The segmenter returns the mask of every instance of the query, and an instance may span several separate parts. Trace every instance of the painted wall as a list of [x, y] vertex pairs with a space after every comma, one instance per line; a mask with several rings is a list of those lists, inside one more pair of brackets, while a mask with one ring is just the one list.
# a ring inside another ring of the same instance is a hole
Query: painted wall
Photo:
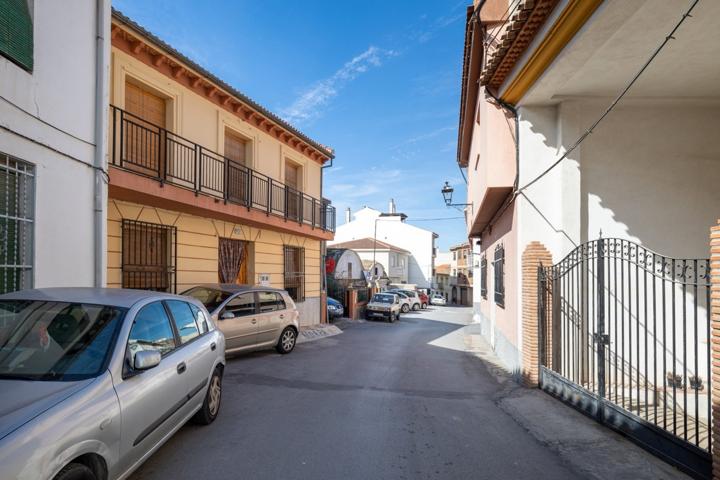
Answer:
[[79, 0], [70, 0], [61, 2], [30, 2], [34, 28], [34, 70], [29, 72], [0, 56], [0, 122], [5, 128], [0, 130], [0, 151], [35, 165], [34, 287], [64, 286], [92, 286], [94, 281], [93, 196], [94, 177], [92, 168], [95, 138], [96, 3]]
[[[108, 287], [121, 287], [121, 219], [128, 219], [173, 226], [177, 227], [177, 287], [178, 293], [197, 284], [218, 282], [218, 249], [219, 237], [233, 238], [251, 242], [248, 272], [248, 280], [258, 284], [259, 274], [269, 274], [271, 287], [283, 288], [283, 245], [302, 246], [305, 250], [305, 302], [298, 303], [303, 324], [319, 323], [320, 269], [320, 242], [303, 237], [217, 220], [110, 199], [108, 210]], [[311, 308], [302, 303], [317, 305]]]
[[[350, 222], [337, 227], [334, 241], [327, 244], [337, 243], [364, 238], [373, 238], [375, 230], [375, 222], [377, 218], [377, 239], [411, 252], [411, 256], [408, 260], [408, 283], [415, 284], [421, 288], [431, 288], [434, 259], [433, 255], [434, 243], [433, 232], [419, 228], [407, 223], [400, 221], [400, 217], [378, 217], [382, 212], [366, 207], [352, 215], [354, 219]], [[389, 274], [393, 273], [389, 269]]]
[[186, 88], [172, 79], [116, 48], [112, 48], [112, 73], [111, 104], [124, 109], [125, 101], [124, 87], [126, 79], [131, 79], [151, 89], [167, 99], [168, 112], [167, 125], [169, 130], [222, 155], [224, 147], [224, 132], [227, 127], [251, 142], [250, 167], [279, 181], [284, 183], [285, 158], [302, 166], [303, 192], [320, 199], [320, 164], [287, 146], [239, 117], [221, 109], [216, 105]]

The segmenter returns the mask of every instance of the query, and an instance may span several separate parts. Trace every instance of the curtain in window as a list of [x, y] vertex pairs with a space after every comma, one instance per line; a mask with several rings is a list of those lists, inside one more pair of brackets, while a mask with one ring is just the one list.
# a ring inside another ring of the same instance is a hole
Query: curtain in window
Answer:
[[246, 253], [245, 242], [239, 240], [224, 238], [219, 238], [219, 274], [221, 283], [236, 283]]

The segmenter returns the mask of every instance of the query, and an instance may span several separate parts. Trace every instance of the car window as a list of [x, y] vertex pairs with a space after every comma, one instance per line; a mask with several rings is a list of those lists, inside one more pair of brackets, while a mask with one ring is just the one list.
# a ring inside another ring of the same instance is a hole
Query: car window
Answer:
[[285, 309], [285, 302], [279, 294], [275, 292], [258, 292], [258, 296], [260, 307], [260, 312], [263, 313]]
[[130, 365], [134, 365], [134, 360], [135, 354], [139, 351], [150, 350], [157, 350], [164, 356], [173, 350], [176, 346], [174, 334], [170, 322], [170, 320], [161, 302], [156, 302], [143, 307], [137, 314], [129, 335], [128, 344], [128, 349]]
[[229, 298], [231, 294], [217, 289], [202, 287], [194, 287], [182, 293], [183, 295], [192, 297], [199, 301], [206, 307], [208, 311], [212, 312], [218, 308], [221, 304]]
[[243, 293], [238, 295], [229, 301], [224, 310], [233, 313], [236, 317], [247, 316], [255, 314], [255, 300], [254, 295], [251, 291], [250, 293]]
[[197, 323], [196, 318], [187, 302], [176, 300], [169, 300], [166, 303], [172, 315], [172, 318], [179, 333], [182, 345], [199, 336], [200, 334], [200, 329]]
[[201, 335], [209, 331], [209, 323], [207, 317], [203, 311], [197, 306], [192, 304], [188, 304], [192, 312], [199, 329]]

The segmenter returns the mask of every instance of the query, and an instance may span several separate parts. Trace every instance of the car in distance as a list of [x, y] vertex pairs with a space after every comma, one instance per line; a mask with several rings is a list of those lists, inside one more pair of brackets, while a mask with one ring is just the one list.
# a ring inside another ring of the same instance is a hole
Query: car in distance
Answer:
[[328, 296], [327, 301], [327, 312], [329, 318], [333, 318], [342, 317], [344, 313], [343, 305], [338, 301]]
[[447, 304], [446, 300], [444, 296], [440, 294], [434, 294], [432, 298], [431, 299], [431, 304], [434, 305], [443, 306]]
[[378, 318], [384, 319], [391, 323], [400, 318], [401, 308], [401, 302], [399, 297], [396, 293], [386, 292], [384, 293], [375, 293], [368, 304], [367, 304], [365, 313], [366, 319], [371, 320]]
[[212, 423], [219, 413], [224, 365], [224, 336], [214, 326], [202, 303], [175, 295], [137, 290], [80, 288], [49, 288], [15, 292], [0, 297], [0, 477], [10, 479], [67, 480], [110, 480], [127, 477], [184, 424], [191, 418], [203, 424]]
[[234, 353], [271, 348], [275, 348], [281, 354], [290, 353], [295, 347], [299, 326], [299, 314], [294, 302], [285, 290], [267, 287], [232, 284], [202, 284], [181, 293], [199, 301], [206, 307], [217, 326], [226, 336], [226, 353]]
[[420, 299], [421, 303], [421, 308], [425, 310], [428, 306], [430, 302], [429, 303], [429, 298], [427, 294], [421, 291], [418, 291], [418, 295]]
[[[416, 311], [421, 309], [421, 302], [420, 298], [415, 290], [396, 289], [389, 290], [394, 293], [398, 293], [405, 296], [409, 299], [408, 304], [410, 309]], [[408, 310], [403, 310], [404, 313]]]
[[406, 313], [411, 310], [412, 306], [412, 301], [408, 296], [401, 292], [397, 290], [389, 290], [384, 293], [390, 293], [398, 296], [399, 298], [402, 313]]

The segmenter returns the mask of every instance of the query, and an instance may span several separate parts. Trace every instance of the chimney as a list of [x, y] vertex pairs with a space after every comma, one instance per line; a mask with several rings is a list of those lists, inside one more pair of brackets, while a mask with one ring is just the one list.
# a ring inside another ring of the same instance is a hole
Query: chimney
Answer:
[[396, 212], [396, 206], [394, 200], [395, 199], [391, 199], [389, 203], [389, 209], [388, 213], [393, 214], [397, 213]]
[[349, 206], [346, 210], [345, 215], [345, 223], [350, 223], [351, 221], [351, 209]]

